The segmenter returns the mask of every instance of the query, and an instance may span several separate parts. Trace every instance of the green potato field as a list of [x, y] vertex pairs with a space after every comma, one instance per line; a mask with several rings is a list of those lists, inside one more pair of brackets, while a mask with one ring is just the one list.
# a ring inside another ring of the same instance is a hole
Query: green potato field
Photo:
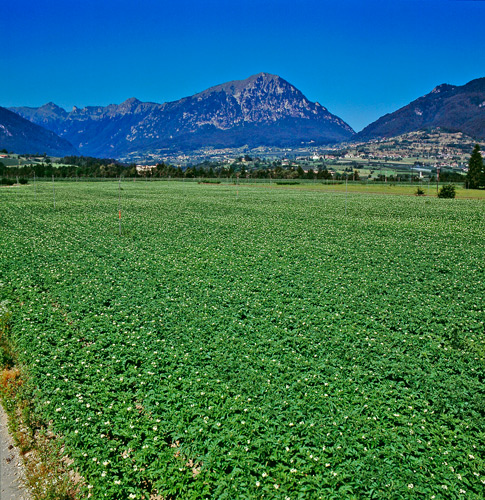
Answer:
[[32, 402], [34, 414], [60, 439], [73, 467], [83, 479], [80, 495], [97, 499], [204, 499], [341, 499], [452, 498], [481, 499], [485, 497], [485, 202], [478, 200], [446, 200], [425, 197], [369, 195], [282, 188], [167, 182], [56, 182], [0, 189], [0, 301], [11, 316], [10, 338], [18, 365], [27, 376], [23, 389]]

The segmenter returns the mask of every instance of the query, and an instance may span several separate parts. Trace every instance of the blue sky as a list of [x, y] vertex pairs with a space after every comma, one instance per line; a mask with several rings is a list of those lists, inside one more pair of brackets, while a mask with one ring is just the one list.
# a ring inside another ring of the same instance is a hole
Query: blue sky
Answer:
[[66, 108], [119, 103], [133, 96], [143, 101], [163, 102], [175, 100], [227, 81], [246, 78], [262, 71], [277, 74], [299, 88], [310, 100], [319, 102], [347, 122], [357, 131], [384, 114], [395, 110], [443, 83], [461, 85], [475, 78], [485, 77], [485, 1], [477, 0], [219, 0], [135, 0], [0, 0], [0, 106], [39, 106], [50, 101]]

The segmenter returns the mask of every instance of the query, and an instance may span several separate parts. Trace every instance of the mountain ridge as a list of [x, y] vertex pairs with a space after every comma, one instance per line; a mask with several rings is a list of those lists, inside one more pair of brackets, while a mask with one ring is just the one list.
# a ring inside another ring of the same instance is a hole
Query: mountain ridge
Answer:
[[44, 153], [55, 156], [62, 156], [75, 154], [79, 153], [73, 145], [53, 132], [24, 118], [6, 108], [0, 107], [0, 148], [9, 150], [19, 154], [30, 153]]
[[480, 139], [485, 138], [485, 78], [478, 78], [460, 86], [451, 85], [446, 83], [436, 86], [432, 91], [391, 113], [386, 114], [367, 126], [353, 137], [353, 141], [366, 141], [376, 139], [394, 137], [405, 133], [427, 128], [441, 127], [453, 131], [459, 131]]
[[430, 92], [395, 111], [381, 117], [356, 134], [350, 126], [319, 103], [308, 100], [301, 91], [279, 76], [262, 72], [242, 80], [236, 80], [216, 85], [190, 96], [164, 103], [144, 102], [132, 96], [118, 105], [74, 107], [70, 112], [51, 102], [37, 108], [29, 107], [8, 108], [13, 112], [73, 143], [81, 154], [91, 156], [126, 158], [133, 154], [145, 155], [180, 152], [186, 153], [202, 148], [275, 147], [289, 147], [305, 145], [328, 145], [343, 142], [362, 142], [393, 137], [418, 130], [437, 128], [462, 132], [478, 139], [485, 139], [485, 78], [478, 78], [460, 86], [444, 83], [436, 86]]
[[352, 137], [355, 132], [348, 124], [319, 104], [310, 102], [302, 92], [279, 76], [266, 73], [260, 73], [243, 80], [236, 80], [211, 87], [201, 92], [172, 102], [160, 103], [141, 102], [133, 96], [119, 104], [100, 106], [74, 107], [70, 113], [52, 103], [36, 108], [17, 107], [11, 110], [69, 140], [84, 154], [95, 156], [120, 157], [138, 149], [146, 153], [162, 149], [175, 150], [179, 149], [188, 150], [206, 146], [221, 147], [239, 147], [245, 145], [263, 145], [286, 146], [304, 143], [336, 143]]

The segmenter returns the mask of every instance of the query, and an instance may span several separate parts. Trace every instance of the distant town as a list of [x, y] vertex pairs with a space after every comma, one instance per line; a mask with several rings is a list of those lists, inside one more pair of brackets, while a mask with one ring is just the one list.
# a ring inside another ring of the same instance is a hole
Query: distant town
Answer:
[[[7, 178], [51, 177], [108, 177], [127, 176], [149, 178], [237, 177], [241, 179], [276, 178], [285, 179], [373, 181], [393, 182], [408, 181], [430, 181], [438, 178], [442, 181], [463, 182], [468, 169], [468, 161], [476, 141], [461, 132], [453, 133], [436, 129], [429, 131], [419, 131], [392, 138], [361, 143], [342, 144], [332, 147], [303, 146], [293, 148], [249, 147], [219, 149], [205, 148], [190, 153], [131, 155], [118, 160], [71, 156], [61, 158], [44, 155], [17, 155], [4, 150], [0, 154], [0, 176]], [[480, 142], [482, 153], [485, 148], [485, 142]]]
[[[135, 154], [122, 158], [125, 163], [136, 163], [139, 171], [148, 173], [158, 164], [162, 162], [182, 167], [184, 169], [198, 165], [205, 165], [214, 169], [228, 169], [231, 165], [233, 171], [240, 171], [243, 165], [246, 175], [252, 171], [277, 166], [295, 170], [299, 167], [306, 173], [326, 169], [334, 175], [357, 171], [360, 178], [375, 179], [379, 180], [382, 176], [407, 177], [415, 175], [421, 178], [435, 176], [437, 171], [452, 173], [463, 176], [467, 171], [467, 163], [473, 148], [477, 141], [460, 132], [453, 133], [435, 129], [430, 131], [421, 131], [413, 132], [389, 139], [374, 140], [370, 142], [342, 144], [332, 147], [322, 147], [307, 145], [291, 148], [258, 147], [253, 149], [248, 147], [219, 149], [205, 148], [189, 153], [173, 153], [164, 155], [162, 151], [144, 156]], [[485, 142], [480, 142], [481, 149], [484, 150]]]

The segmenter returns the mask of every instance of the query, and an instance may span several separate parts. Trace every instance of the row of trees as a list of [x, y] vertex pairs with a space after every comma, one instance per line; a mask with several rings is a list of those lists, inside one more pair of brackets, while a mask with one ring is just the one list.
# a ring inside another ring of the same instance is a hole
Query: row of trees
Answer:
[[[280, 165], [272, 166], [262, 166], [256, 169], [246, 170], [245, 166], [229, 165], [225, 164], [221, 165], [207, 163], [196, 166], [191, 166], [184, 169], [167, 164], [161, 163], [150, 169], [138, 170], [135, 164], [125, 165], [113, 160], [101, 160], [93, 158], [79, 157], [66, 157], [61, 160], [62, 165], [53, 165], [50, 160], [40, 163], [36, 163], [12, 167], [8, 167], [0, 163], [0, 177], [8, 177], [31, 178], [35, 176], [41, 178], [45, 177], [68, 178], [116, 178], [122, 176], [126, 177], [153, 178], [231, 178], [237, 175], [241, 177], [285, 179], [333, 179], [332, 175], [326, 168], [321, 168], [315, 173], [311, 170], [306, 172], [300, 167], [284, 167]], [[350, 180], [355, 175], [358, 181], [358, 172], [352, 173], [348, 174]], [[344, 178], [346, 174], [336, 176]]]
[[8, 167], [0, 162], [0, 177], [9, 177], [30, 178], [34, 176], [39, 177], [56, 177], [60, 178], [83, 177], [117, 177], [130, 169], [135, 170], [134, 166], [126, 166], [112, 159], [100, 159], [88, 157], [76, 157], [72, 156], [60, 159], [61, 165], [52, 165], [50, 158], [46, 157], [41, 163], [34, 163]]
[[[319, 168], [316, 173], [312, 170], [304, 171], [301, 166], [295, 167], [286, 167], [279, 165], [267, 165], [247, 170], [243, 164], [240, 168], [236, 165], [216, 165], [200, 164], [202, 165], [188, 167], [185, 171], [179, 170], [172, 177], [201, 178], [232, 178], [238, 176], [241, 178], [270, 179], [335, 179], [335, 176], [325, 168]], [[158, 164], [154, 172], [158, 174], [160, 166]], [[345, 178], [345, 175], [337, 174], [337, 177]], [[353, 173], [349, 173], [349, 179], [352, 178]], [[165, 166], [164, 170], [171, 167]]]
[[[231, 178], [237, 175], [242, 178], [280, 179], [361, 180], [358, 171], [349, 167], [344, 173], [332, 173], [324, 166], [319, 166], [317, 172], [311, 168], [306, 171], [300, 166], [290, 166], [282, 165], [280, 161], [269, 162], [263, 161], [253, 162], [249, 169], [241, 159], [233, 164], [205, 162], [197, 166], [191, 166], [184, 169], [163, 163], [157, 164], [154, 168], [138, 171], [135, 164], [126, 165], [111, 159], [101, 159], [89, 157], [70, 156], [61, 159], [61, 165], [53, 165], [48, 157], [41, 163], [37, 163], [15, 167], [7, 167], [0, 162], [0, 177], [17, 177], [21, 178], [44, 177], [73, 178], [77, 177], [90, 178], [116, 178], [120, 176], [128, 177], [179, 178]], [[469, 170], [466, 178], [467, 188], [476, 189], [485, 185], [485, 171], [479, 145], [476, 145], [469, 160]], [[459, 173], [441, 172], [440, 177], [440, 182], [459, 182], [464, 179]], [[399, 178], [393, 176], [385, 178], [382, 174], [377, 180], [390, 182], [410, 179], [409, 175], [404, 175]], [[246, 162], [252, 159], [244, 158]]]

